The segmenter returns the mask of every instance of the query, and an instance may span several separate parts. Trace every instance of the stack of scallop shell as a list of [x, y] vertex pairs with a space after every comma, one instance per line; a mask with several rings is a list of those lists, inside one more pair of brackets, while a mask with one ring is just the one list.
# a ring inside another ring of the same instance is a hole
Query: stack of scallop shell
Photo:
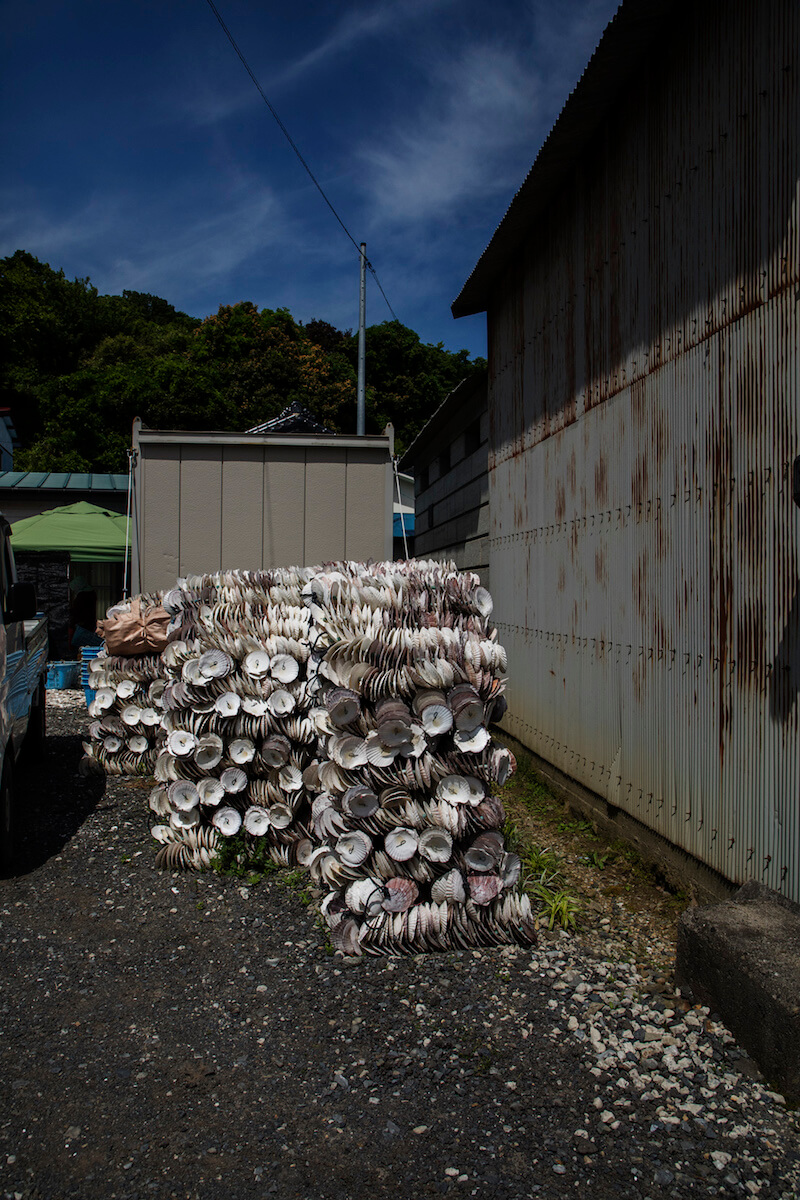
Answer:
[[[103, 647], [96, 658], [89, 662], [89, 687], [96, 693], [89, 705], [90, 722], [81, 769], [85, 774], [100, 772], [111, 775], [152, 775], [161, 736], [161, 697], [164, 687], [161, 655], [154, 654], [132, 657], [109, 656]], [[159, 603], [158, 596], [144, 596], [140, 599], [147, 605]], [[131, 607], [129, 601], [114, 607], [109, 613]]]
[[313, 831], [318, 843], [308, 863], [313, 879], [329, 891], [321, 905], [336, 946], [347, 954], [413, 952], [427, 948], [472, 947], [534, 938], [530, 901], [518, 888], [521, 861], [505, 849], [502, 833], [503, 811], [491, 788], [504, 782], [514, 765], [510, 751], [492, 744], [487, 725], [502, 714], [506, 656], [490, 626], [491, 599], [476, 577], [437, 563], [411, 562], [374, 565], [342, 564], [314, 574], [303, 590], [313, 618], [309, 689], [316, 702], [310, 714], [319, 735], [319, 761], [307, 784], [316, 793], [312, 804]]
[[[503, 806], [492, 794], [515, 766], [510, 751], [493, 744], [487, 726], [502, 715], [506, 656], [490, 623], [492, 600], [475, 575], [458, 572], [453, 564], [415, 561], [364, 565], [356, 563], [186, 577], [159, 599], [171, 616], [168, 646], [159, 660], [100, 660], [104, 686], [150, 673], [142, 684], [158, 723], [158, 737], [148, 751], [157, 783], [150, 796], [160, 866], [186, 869], [210, 864], [221, 840], [242, 833], [279, 863], [307, 867], [324, 896], [322, 908], [336, 946], [347, 954], [406, 952], [531, 940], [534, 934], [530, 902], [519, 886], [520, 860], [503, 846]], [[115, 770], [97, 705], [107, 702], [97, 691], [92, 739], [94, 764]]]
[[162, 657], [165, 685], [161, 699], [163, 743], [155, 764], [156, 786], [150, 796], [150, 807], [161, 820], [151, 832], [163, 845], [157, 857], [158, 865], [183, 868], [208, 864], [220, 840], [243, 832], [248, 839], [265, 839], [274, 862], [290, 866], [307, 864], [312, 853], [310, 797], [303, 778], [314, 756], [317, 733], [307, 714], [311, 706], [306, 670], [310, 654], [310, 614], [300, 595], [306, 574], [291, 569], [268, 572], [233, 571], [184, 579], [161, 599], [171, 617], [169, 642]]

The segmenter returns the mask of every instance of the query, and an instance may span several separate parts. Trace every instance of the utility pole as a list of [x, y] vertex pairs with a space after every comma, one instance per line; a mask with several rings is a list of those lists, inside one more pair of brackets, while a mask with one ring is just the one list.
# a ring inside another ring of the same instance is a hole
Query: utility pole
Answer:
[[360, 246], [360, 290], [358, 346], [357, 403], [357, 435], [363, 436], [365, 432], [365, 330], [366, 308], [366, 244], [362, 242]]

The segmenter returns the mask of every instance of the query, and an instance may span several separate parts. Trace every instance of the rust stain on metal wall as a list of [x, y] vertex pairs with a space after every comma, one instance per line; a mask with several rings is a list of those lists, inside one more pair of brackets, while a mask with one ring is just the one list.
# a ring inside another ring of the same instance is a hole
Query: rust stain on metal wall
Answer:
[[[792, 464], [800, 452], [798, 179], [800, 175], [800, 8], [787, 0], [715, 0], [692, 9], [660, 70], [643, 67], [637, 101], [618, 105], [576, 170], [573, 184], [537, 221], [516, 272], [510, 273], [490, 307], [492, 575], [498, 626], [510, 652], [509, 729], [545, 757], [734, 881], [753, 875], [800, 900], [800, 515], [792, 497]], [[527, 547], [524, 572], [514, 567], [521, 541]]]

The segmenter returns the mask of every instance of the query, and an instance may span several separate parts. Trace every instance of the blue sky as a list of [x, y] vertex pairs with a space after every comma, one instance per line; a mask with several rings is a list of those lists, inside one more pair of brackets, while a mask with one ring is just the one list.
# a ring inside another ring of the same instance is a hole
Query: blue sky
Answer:
[[[0, 256], [22, 247], [72, 277], [87, 277], [104, 294], [130, 289], [161, 295], [181, 310], [203, 318], [223, 304], [250, 299], [262, 307], [288, 307], [298, 320], [325, 319], [340, 328], [354, 328], [358, 318], [358, 256], [301, 166], [232, 49], [206, 0], [37, 0], [37, 4], [2, 3]], [[248, 0], [216, 0], [217, 6], [259, 82], [356, 242], [363, 241], [396, 316], [426, 340], [485, 354], [485, 318], [454, 320], [449, 309], [518, 188], [617, 5], [613, 0], [298, 0], [293, 4]], [[368, 281], [367, 323], [392, 317], [373, 280]]]

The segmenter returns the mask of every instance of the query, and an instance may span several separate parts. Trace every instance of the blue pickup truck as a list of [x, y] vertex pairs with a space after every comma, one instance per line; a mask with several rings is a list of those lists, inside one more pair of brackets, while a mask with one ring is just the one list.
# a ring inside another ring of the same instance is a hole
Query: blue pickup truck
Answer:
[[48, 642], [47, 622], [44, 614], [37, 613], [34, 585], [18, 581], [10, 537], [11, 529], [6, 519], [0, 514], [0, 604], [2, 608], [2, 622], [0, 626], [0, 802], [0, 868], [6, 873], [14, 861], [15, 796], [14, 787], [16, 767], [22, 752], [35, 749], [43, 740], [45, 728], [45, 688]]

